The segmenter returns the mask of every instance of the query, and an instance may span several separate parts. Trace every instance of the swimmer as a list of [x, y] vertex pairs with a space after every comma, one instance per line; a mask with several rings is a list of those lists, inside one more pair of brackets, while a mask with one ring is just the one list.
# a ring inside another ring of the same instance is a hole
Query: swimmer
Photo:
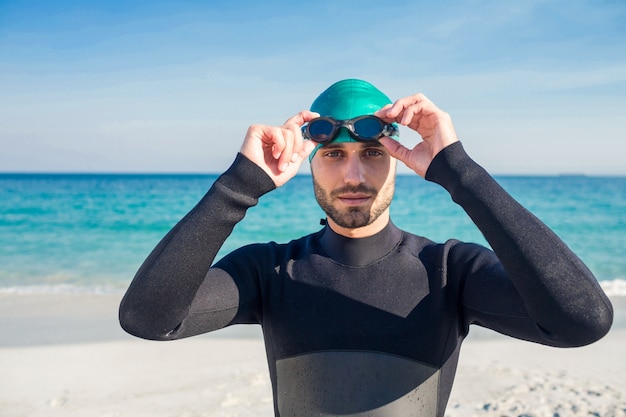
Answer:
[[[200, 202], [165, 236], [141, 266], [122, 301], [119, 316], [122, 327], [130, 334], [155, 341], [181, 339], [237, 324], [260, 324], [263, 330], [276, 416], [444, 416], [463, 340], [472, 324], [482, 326], [516, 338], [555, 347], [583, 346], [598, 340], [610, 330], [613, 314], [612, 306], [588, 268], [549, 228], [511, 197], [484, 169], [471, 159], [458, 139], [450, 116], [420, 93], [393, 101], [367, 81], [351, 79], [334, 83], [313, 101], [312, 107], [293, 116], [282, 126], [252, 125], [232, 166], [218, 178]], [[215, 263], [216, 255], [236, 225], [263, 195], [288, 182], [308, 158], [316, 199], [328, 217], [318, 232], [284, 243], [257, 243], [239, 248]], [[440, 243], [396, 227], [390, 217], [397, 160], [418, 175], [443, 187], [479, 228], [493, 249], [453, 239]], [[399, 124], [418, 133], [423, 140], [410, 150], [399, 141]]]

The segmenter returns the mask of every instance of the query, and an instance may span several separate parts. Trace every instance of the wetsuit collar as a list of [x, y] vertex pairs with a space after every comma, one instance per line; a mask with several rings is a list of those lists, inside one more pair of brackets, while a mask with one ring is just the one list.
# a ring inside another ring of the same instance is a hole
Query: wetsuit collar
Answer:
[[322, 232], [319, 238], [319, 244], [329, 257], [342, 264], [352, 266], [364, 266], [377, 261], [392, 251], [399, 243], [401, 239], [402, 232], [390, 221], [385, 228], [376, 234], [365, 238], [350, 238], [340, 235], [335, 232], [327, 225]]

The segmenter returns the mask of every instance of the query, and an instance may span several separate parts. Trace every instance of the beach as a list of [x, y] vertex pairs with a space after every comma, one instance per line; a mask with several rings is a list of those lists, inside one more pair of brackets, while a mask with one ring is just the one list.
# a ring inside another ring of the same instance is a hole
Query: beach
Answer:
[[[258, 326], [237, 326], [206, 335], [174, 342], [156, 342], [141, 340], [124, 333], [117, 323], [117, 308], [121, 295], [48, 294], [42, 295], [0, 294], [0, 320], [3, 331], [0, 340], [0, 365], [3, 370], [0, 385], [0, 417], [32, 416], [95, 416], [102, 417], [127, 416], [180, 417], [271, 416], [273, 410], [270, 386], [263, 344]], [[599, 342], [582, 348], [556, 349], [500, 336], [490, 331], [474, 327], [463, 346], [457, 376], [446, 414], [450, 417], [495, 416], [553, 417], [579, 416], [626, 417], [626, 362], [624, 358], [626, 343], [626, 297], [612, 297], [617, 317], [610, 333]]]

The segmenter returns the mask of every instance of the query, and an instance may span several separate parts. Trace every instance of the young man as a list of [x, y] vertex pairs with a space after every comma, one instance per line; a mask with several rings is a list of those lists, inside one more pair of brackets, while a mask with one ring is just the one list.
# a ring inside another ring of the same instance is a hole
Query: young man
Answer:
[[[443, 416], [453, 381], [460, 348], [470, 324], [478, 324], [518, 338], [552, 346], [578, 346], [594, 342], [607, 333], [612, 322], [612, 306], [588, 269], [549, 228], [523, 208], [465, 153], [449, 117], [420, 93], [392, 102], [371, 84], [358, 80], [344, 80], [332, 85], [315, 100], [310, 111], [302, 111], [280, 127], [251, 125], [235, 162], [214, 184], [199, 204], [166, 235], [140, 268], [121, 304], [120, 321], [125, 330], [136, 336], [157, 340], [179, 339], [240, 323], [262, 324], [277, 416]], [[309, 156], [316, 198], [327, 215], [327, 225], [320, 231], [285, 244], [269, 243], [241, 247], [213, 265], [214, 257], [234, 227], [261, 196], [291, 179]], [[389, 219], [389, 206], [393, 195], [396, 160], [400, 160], [419, 175], [444, 187], [455, 202], [463, 207], [494, 249], [452, 240], [440, 244], [398, 229]], [[418, 132], [424, 140], [410, 150], [397, 141], [397, 122]]]

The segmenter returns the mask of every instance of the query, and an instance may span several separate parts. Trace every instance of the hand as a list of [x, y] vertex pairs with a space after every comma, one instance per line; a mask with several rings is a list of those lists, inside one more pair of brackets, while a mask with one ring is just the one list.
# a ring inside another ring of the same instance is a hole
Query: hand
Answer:
[[283, 126], [251, 125], [248, 130], [240, 151], [245, 156], [265, 171], [272, 179], [277, 187], [280, 187], [296, 175], [301, 164], [315, 148], [316, 142], [302, 140], [301, 126], [319, 115], [316, 113], [304, 110], [287, 120]]
[[412, 149], [407, 148], [396, 140], [386, 137], [379, 140], [385, 146], [392, 156], [400, 160], [419, 175], [424, 177], [431, 162], [440, 151], [451, 144], [458, 141], [450, 115], [440, 109], [422, 94], [416, 94], [401, 99], [378, 110], [375, 115], [388, 122], [395, 122], [408, 127], [420, 134], [423, 140]]

